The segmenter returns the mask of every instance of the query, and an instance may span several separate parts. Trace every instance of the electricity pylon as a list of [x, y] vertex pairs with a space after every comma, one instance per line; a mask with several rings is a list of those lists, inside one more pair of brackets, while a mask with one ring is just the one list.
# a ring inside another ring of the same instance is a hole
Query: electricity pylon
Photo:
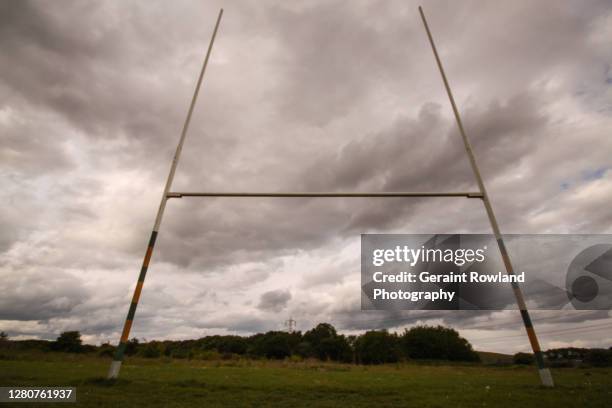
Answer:
[[296, 324], [297, 322], [291, 316], [289, 319], [285, 321], [285, 327], [287, 327], [288, 334], [289, 333], [293, 333], [295, 332]]

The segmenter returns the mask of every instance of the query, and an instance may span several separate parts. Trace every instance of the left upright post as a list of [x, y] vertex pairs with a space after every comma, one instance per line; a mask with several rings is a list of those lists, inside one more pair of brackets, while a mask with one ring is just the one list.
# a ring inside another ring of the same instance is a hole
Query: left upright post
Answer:
[[218, 29], [223, 13], [223, 9], [220, 9], [212, 35], [189, 108], [172, 162], [159, 207], [152, 232], [144, 258], [138, 280], [134, 290], [128, 313], [123, 328], [122, 334], [107, 376], [110, 380], [118, 377], [128, 340], [138, 303], [142, 290], [148, 267], [153, 251], [168, 197], [182, 149], [203, 79], [209, 60]]

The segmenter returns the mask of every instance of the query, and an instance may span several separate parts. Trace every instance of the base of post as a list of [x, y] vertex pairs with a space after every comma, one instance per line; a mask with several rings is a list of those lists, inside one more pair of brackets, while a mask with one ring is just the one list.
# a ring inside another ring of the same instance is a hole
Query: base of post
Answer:
[[542, 385], [545, 387], [554, 387], [554, 382], [550, 371], [548, 368], [538, 369]]
[[110, 379], [115, 379], [118, 377], [122, 362], [123, 361], [117, 361], [113, 360], [111, 364], [108, 374], [107, 378]]

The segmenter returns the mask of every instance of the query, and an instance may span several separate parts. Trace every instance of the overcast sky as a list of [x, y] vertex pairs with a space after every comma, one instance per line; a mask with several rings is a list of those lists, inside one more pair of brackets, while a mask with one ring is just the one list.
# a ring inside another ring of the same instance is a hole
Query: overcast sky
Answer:
[[[370, 191], [471, 190], [476, 188], [418, 12], [413, 1], [24, 1], [0, 0], [0, 293], [0, 328], [12, 337], [53, 339], [63, 330], [80, 330], [88, 343], [117, 342], [140, 267], [170, 163], [219, 8], [226, 9], [175, 180], [174, 191]], [[227, 333], [242, 334], [283, 328], [283, 322], [293, 315], [300, 331], [327, 320], [345, 334], [385, 327], [395, 331], [418, 323], [445, 324], [456, 328], [479, 349], [507, 352], [530, 349], [517, 312], [360, 312], [360, 234], [370, 232], [420, 233], [491, 232], [480, 200], [456, 199], [170, 199], [131, 334], [142, 339], [180, 339]], [[612, 233], [612, 4], [608, 1], [524, 1], [506, 2], [424, 2], [424, 8], [504, 233]], [[563, 346], [612, 346], [612, 312], [545, 311], [532, 314], [544, 348]]]

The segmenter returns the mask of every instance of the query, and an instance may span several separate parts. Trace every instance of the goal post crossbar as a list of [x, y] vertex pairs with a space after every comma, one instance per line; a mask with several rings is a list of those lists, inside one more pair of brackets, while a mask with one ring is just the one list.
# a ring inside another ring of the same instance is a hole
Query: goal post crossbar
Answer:
[[483, 194], [479, 192], [170, 192], [166, 194], [166, 198], [201, 197], [273, 197], [280, 198], [284, 197], [289, 198], [295, 197], [310, 198], [368, 198], [385, 197], [389, 198], [398, 197], [450, 197], [483, 198]]

